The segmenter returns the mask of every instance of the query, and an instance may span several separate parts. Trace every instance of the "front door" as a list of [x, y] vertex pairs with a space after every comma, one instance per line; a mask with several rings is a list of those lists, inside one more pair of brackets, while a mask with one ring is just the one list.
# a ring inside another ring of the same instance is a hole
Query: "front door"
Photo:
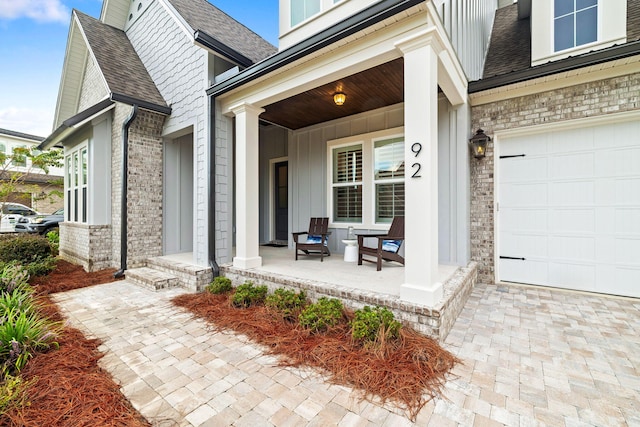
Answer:
[[284, 161], [275, 164], [275, 182], [275, 210], [274, 214], [275, 218], [275, 239], [279, 241], [286, 241], [288, 238], [288, 162]]

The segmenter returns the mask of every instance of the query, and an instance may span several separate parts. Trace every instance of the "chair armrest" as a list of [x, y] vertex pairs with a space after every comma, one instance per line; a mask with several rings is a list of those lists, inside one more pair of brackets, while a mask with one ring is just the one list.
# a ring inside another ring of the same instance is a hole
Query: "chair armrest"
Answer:
[[307, 230], [302, 232], [293, 232], [292, 235], [295, 243], [298, 243], [298, 237], [301, 235], [308, 234]]

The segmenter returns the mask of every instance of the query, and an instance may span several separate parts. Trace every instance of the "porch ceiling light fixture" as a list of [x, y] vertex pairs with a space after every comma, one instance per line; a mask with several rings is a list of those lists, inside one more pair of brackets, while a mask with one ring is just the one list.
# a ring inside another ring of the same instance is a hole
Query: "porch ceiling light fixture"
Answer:
[[469, 144], [473, 152], [474, 157], [478, 159], [485, 157], [487, 145], [491, 138], [485, 134], [483, 130], [479, 129], [473, 137], [469, 140]]
[[346, 95], [342, 92], [338, 92], [333, 95], [333, 98], [336, 105], [340, 106], [344, 104], [346, 100]]

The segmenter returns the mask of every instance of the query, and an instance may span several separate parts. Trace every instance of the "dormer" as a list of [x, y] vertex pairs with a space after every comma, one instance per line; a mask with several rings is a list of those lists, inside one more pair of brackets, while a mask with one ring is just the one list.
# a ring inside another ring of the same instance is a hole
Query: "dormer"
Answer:
[[531, 31], [531, 66], [534, 66], [601, 49], [626, 42], [627, 14], [627, 0], [518, 0], [519, 19], [526, 18], [530, 13]]
[[279, 49], [283, 50], [311, 36], [376, 3], [382, 0], [279, 0]]

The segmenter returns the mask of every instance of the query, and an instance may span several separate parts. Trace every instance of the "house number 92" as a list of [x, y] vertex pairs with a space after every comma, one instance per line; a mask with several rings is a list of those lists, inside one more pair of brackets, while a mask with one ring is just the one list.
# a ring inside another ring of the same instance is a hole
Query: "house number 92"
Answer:
[[[420, 172], [421, 170], [421, 163], [417, 162], [416, 162], [412, 164], [412, 169], [413, 167], [414, 171], [411, 177], [412, 178], [421, 178]], [[422, 144], [417, 142], [411, 145], [411, 151], [415, 154], [413, 155], [417, 158], [421, 152], [422, 148]]]

